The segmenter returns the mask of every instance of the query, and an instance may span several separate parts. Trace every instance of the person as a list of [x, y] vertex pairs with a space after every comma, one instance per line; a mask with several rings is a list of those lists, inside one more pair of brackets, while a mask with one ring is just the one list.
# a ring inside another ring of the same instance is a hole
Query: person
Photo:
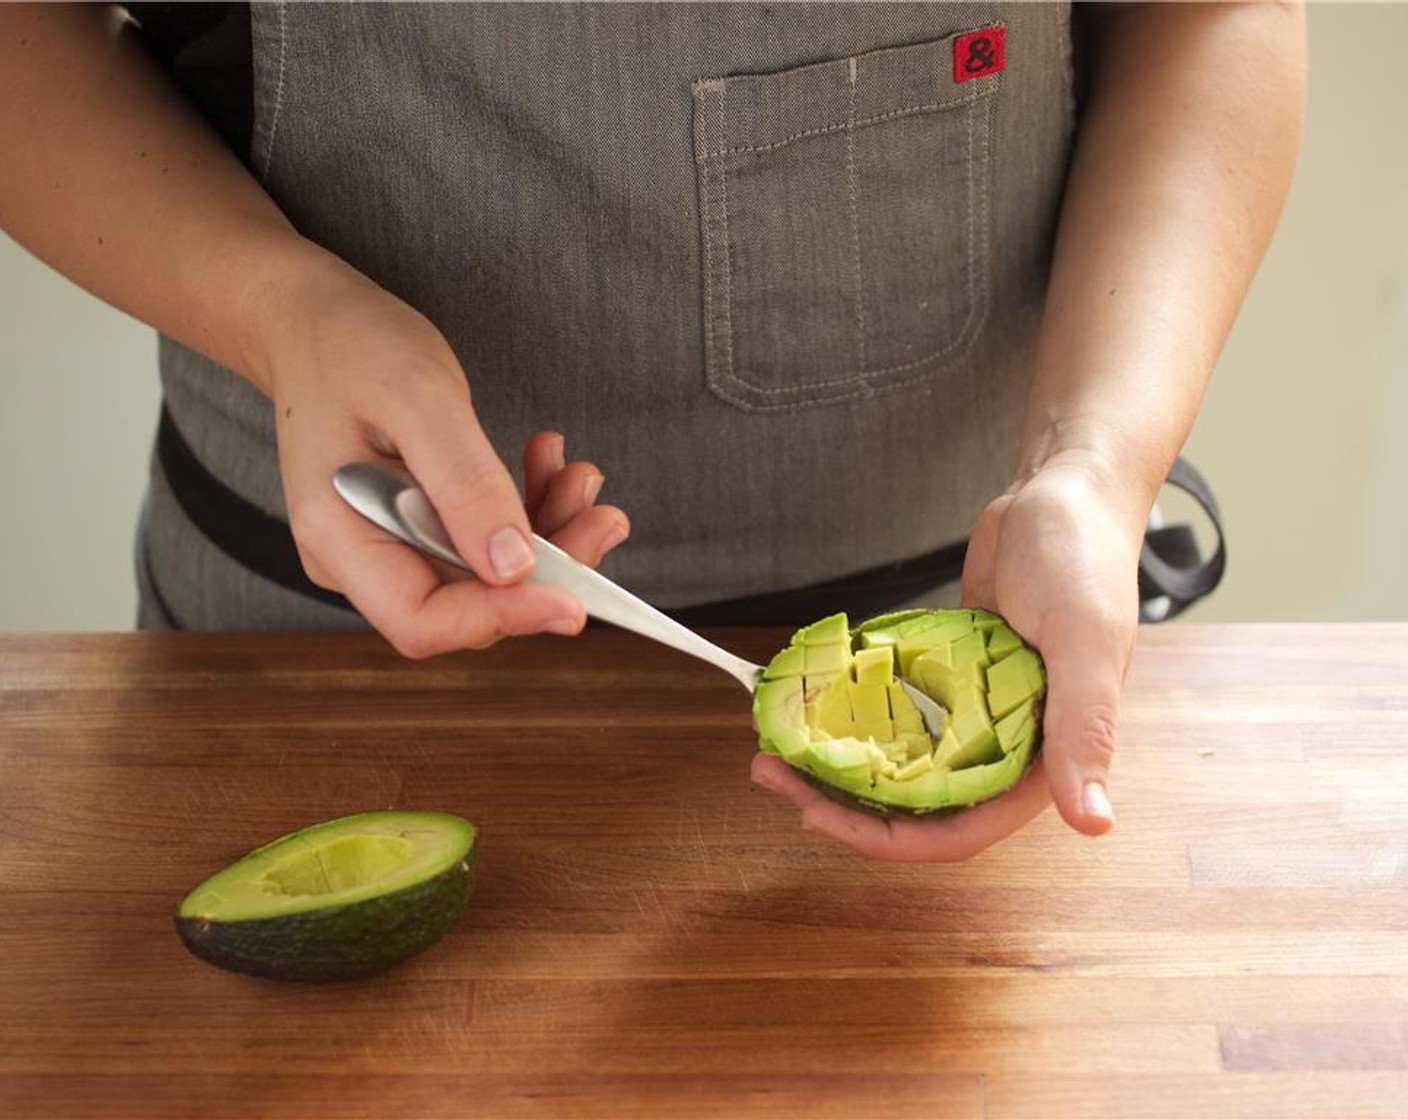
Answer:
[[[775, 758], [757, 757], [752, 777], [800, 806], [803, 824], [879, 859], [962, 859], [1009, 835], [1053, 801], [1072, 828], [1096, 836], [1113, 826], [1108, 777], [1137, 620], [1138, 549], [1161, 482], [1192, 427], [1210, 371], [1271, 236], [1296, 162], [1305, 90], [1304, 15], [1296, 5], [998, 5], [277, 5], [3, 6], [0, 16], [0, 227], [64, 274], [160, 331], [164, 409], [141, 540], [141, 625], [191, 628], [372, 625], [411, 658], [486, 645], [508, 636], [580, 631], [584, 613], [565, 592], [532, 582], [531, 528], [660, 605], [698, 621], [810, 621], [846, 602], [882, 607], [935, 596], [961, 556], [961, 600], [1000, 611], [1041, 651], [1050, 672], [1042, 760], [1014, 791], [952, 819], [889, 823], [826, 801]], [[459, 581], [359, 518], [331, 490], [332, 471], [355, 460], [403, 466], [423, 485], [478, 579]], [[599, 501], [606, 472], [625, 509]]]

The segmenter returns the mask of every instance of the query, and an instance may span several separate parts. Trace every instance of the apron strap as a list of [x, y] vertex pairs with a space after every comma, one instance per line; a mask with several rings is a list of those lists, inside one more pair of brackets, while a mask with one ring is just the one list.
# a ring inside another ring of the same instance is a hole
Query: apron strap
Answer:
[[314, 584], [305, 574], [288, 524], [269, 515], [228, 488], [205, 467], [183, 438], [167, 408], [163, 406], [158, 427], [157, 458], [175, 499], [189, 520], [211, 543], [248, 570], [276, 584], [332, 606], [355, 611], [346, 597]]
[[[163, 406], [158, 429], [157, 456], [173, 495], [192, 524], [231, 559], [271, 582], [324, 603], [356, 612], [345, 596], [315, 585], [303, 570], [289, 525], [259, 509], [223, 484], [201, 463], [179, 432], [168, 410]], [[925, 555], [809, 586], [664, 611], [687, 626], [796, 626], [844, 609], [853, 618], [870, 618], [960, 579], [967, 542], [962, 540]], [[1151, 601], [1166, 597], [1173, 605], [1162, 617], [1172, 617], [1217, 587], [1226, 565], [1219, 509], [1205, 480], [1186, 460], [1178, 459], [1168, 477], [1168, 484], [1188, 491], [1206, 511], [1218, 533], [1218, 545], [1211, 559], [1202, 560], [1191, 527], [1181, 524], [1147, 532], [1138, 570], [1142, 621], [1156, 620], [1148, 611]]]
[[[1226, 547], [1221, 512], [1204, 476], [1186, 460], [1180, 457], [1174, 462], [1165, 483], [1184, 491], [1195, 499], [1207, 515], [1217, 535], [1217, 543], [1211, 556], [1203, 559], [1192, 526], [1182, 523], [1147, 531], [1140, 558], [1139, 579], [1141, 622], [1158, 622], [1173, 618], [1210, 593], [1220, 584], [1226, 569]], [[1167, 600], [1167, 609], [1159, 613], [1151, 612], [1151, 604], [1161, 599]]]

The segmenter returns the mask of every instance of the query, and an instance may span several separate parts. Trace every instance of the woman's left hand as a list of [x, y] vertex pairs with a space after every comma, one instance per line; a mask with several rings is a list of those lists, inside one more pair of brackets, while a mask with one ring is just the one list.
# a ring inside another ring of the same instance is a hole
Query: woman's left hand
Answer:
[[753, 760], [752, 780], [787, 797], [801, 809], [803, 828], [834, 838], [869, 857], [897, 861], [954, 861], [969, 858], [1021, 828], [1053, 801], [1072, 828], [1089, 835], [1100, 835], [1114, 826], [1107, 779], [1115, 748], [1121, 691], [1138, 623], [1137, 568], [1143, 526], [1130, 526], [1129, 498], [1095, 463], [1073, 459], [1049, 464], [990, 504], [979, 518], [972, 533], [963, 576], [963, 603], [998, 611], [1044, 658], [1048, 679], [1042, 748], [1034, 766], [1016, 787], [997, 798], [952, 816], [883, 818], [841, 806], [815, 789], [779, 758], [760, 754]]

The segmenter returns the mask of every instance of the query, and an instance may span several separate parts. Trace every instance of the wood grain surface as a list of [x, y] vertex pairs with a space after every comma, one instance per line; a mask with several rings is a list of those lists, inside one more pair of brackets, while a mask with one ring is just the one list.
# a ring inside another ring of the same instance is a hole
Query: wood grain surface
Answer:
[[[718, 671], [617, 631], [510, 643], [490, 651], [410, 664], [369, 634], [0, 636], [0, 1117], [929, 1117], [1408, 1117], [1408, 626], [1167, 626], [1143, 631], [1129, 682], [1113, 786], [1120, 827], [1100, 841], [1069, 834], [1052, 811], [991, 852], [958, 866], [871, 863], [799, 830], [792, 808], [746, 779], [754, 744], [746, 696]], [[464, 919], [443, 942], [401, 969], [370, 981], [326, 986], [285, 985], [225, 974], [188, 956], [172, 930], [172, 907], [193, 884], [258, 844], [314, 820], [387, 806], [462, 813], [482, 829], [481, 884]], [[713, 635], [746, 657], [765, 658], [787, 635], [740, 630]]]

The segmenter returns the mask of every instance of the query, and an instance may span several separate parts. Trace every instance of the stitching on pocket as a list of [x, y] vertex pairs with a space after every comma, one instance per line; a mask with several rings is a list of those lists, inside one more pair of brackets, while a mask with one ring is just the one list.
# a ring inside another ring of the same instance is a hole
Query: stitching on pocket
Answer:
[[[700, 180], [700, 204], [702, 216], [706, 366], [710, 380], [732, 378], [733, 364], [731, 268], [728, 229], [725, 169], [720, 162], [716, 168], [704, 167]], [[701, 149], [711, 147], [710, 127], [717, 127], [721, 137], [724, 120], [724, 92], [721, 84], [709, 82], [696, 85], [701, 100], [697, 112], [697, 144]]]
[[[733, 342], [731, 253], [728, 216], [727, 168], [721, 160], [718, 165], [719, 194], [721, 213], [724, 280], [723, 303], [725, 362], [726, 376], [734, 379], [734, 355]], [[717, 90], [718, 100], [717, 118], [720, 142], [723, 142], [725, 123], [725, 108], [727, 89], [726, 85], [720, 85]]]
[[[945, 345], [917, 359], [886, 367], [871, 369], [861, 368], [839, 377], [807, 382], [803, 385], [770, 387], [755, 385], [736, 376], [732, 364], [731, 293], [725, 310], [730, 317], [728, 336], [729, 361], [724, 374], [730, 382], [749, 393], [774, 397], [809, 395], [816, 390], [851, 384], [858, 386], [855, 396], [865, 396], [877, 391], [869, 379], [914, 369], [937, 361], [968, 342], [979, 319], [977, 306], [978, 260], [977, 248], [980, 224], [985, 240], [987, 219], [986, 199], [977, 189], [973, 155], [977, 108], [981, 99], [980, 95], [966, 98], [968, 155], [966, 160], [967, 228], [966, 264], [968, 296], [968, 315], [962, 327]], [[890, 382], [884, 388], [894, 388], [922, 378], [922, 374]], [[987, 157], [988, 139], [984, 136], [983, 155]], [[725, 223], [725, 253], [727, 253], [727, 227]], [[741, 399], [730, 397], [736, 403], [748, 403]], [[837, 396], [829, 399], [841, 400], [847, 397]], [[774, 408], [779, 406], [769, 404], [762, 407]], [[716, 161], [721, 168], [724, 161]]]
[[[710, 169], [706, 166], [700, 176], [700, 208], [702, 227], [704, 337], [706, 371], [711, 379], [717, 358], [717, 327], [715, 263], [716, 255], [714, 221]], [[696, 130], [704, 128], [702, 105], [696, 111]]]
[[906, 116], [932, 112], [958, 107], [974, 99], [988, 96], [994, 87], [990, 86], [981, 90], [974, 90], [971, 95], [962, 99], [916, 105], [889, 111], [855, 121], [853, 126], [848, 122], [841, 122], [799, 131], [776, 141], [760, 145], [743, 145], [717, 148], [703, 152], [699, 158], [709, 159], [738, 154], [766, 153], [788, 145], [798, 140], [843, 131], [851, 127], [862, 128]]
[[287, 5], [285, 0], [279, 0], [277, 5], [278, 21], [279, 57], [273, 110], [259, 178], [261, 183], [267, 183], [273, 156], [275, 140], [282, 110], [287, 56]]
[[857, 190], [857, 179], [855, 167], [855, 111], [857, 60], [853, 56], [848, 61], [849, 125], [846, 132], [847, 148], [847, 167], [856, 295], [858, 369], [864, 371], [867, 359], [864, 285], [861, 260]]
[[977, 218], [974, 191], [973, 155], [975, 122], [970, 102], [967, 136], [966, 182], [968, 197], [968, 248], [966, 266], [969, 309], [969, 317], [965, 322], [965, 331], [960, 333], [960, 337], [966, 332], [966, 328], [973, 315], [975, 288], [975, 269], [974, 265]]
[[[704, 364], [711, 378], [719, 362], [718, 266], [717, 191], [711, 169], [704, 165], [704, 173], [700, 177], [700, 215], [704, 233]], [[696, 128], [701, 131], [697, 138], [698, 147], [708, 148], [708, 140], [703, 133], [708, 127], [707, 117], [708, 103], [704, 95], [712, 92], [712, 88], [701, 84], [696, 87], [701, 98], [696, 111]]]
[[[706, 323], [705, 367], [710, 389], [719, 397], [746, 411], [794, 411], [868, 397], [925, 380], [928, 367], [970, 343], [989, 312], [986, 302], [988, 263], [978, 246], [986, 243], [989, 205], [979, 180], [989, 172], [994, 90], [1000, 88], [1000, 79], [971, 83], [963, 98], [901, 108], [855, 121], [856, 58], [851, 59], [848, 121], [800, 131], [770, 144], [727, 147], [726, 78], [702, 79], [694, 84], [700, 103], [695, 158], [699, 165], [703, 214]], [[856, 279], [859, 367], [842, 375], [797, 385], [763, 386], [744, 381], [735, 370], [731, 237], [728, 210], [728, 156], [772, 151], [800, 138], [847, 131], [847, 168]], [[868, 346], [863, 327], [867, 319], [859, 234], [859, 187], [854, 158], [854, 130], [888, 120], [942, 110], [961, 111], [967, 132], [964, 176], [966, 236], [964, 246], [967, 303], [965, 320], [943, 345], [919, 358], [884, 367], [865, 369]], [[973, 132], [981, 124], [985, 131], [981, 141], [982, 177], [975, 166], [978, 141]], [[718, 98], [712, 114], [705, 112], [710, 94]], [[710, 175], [718, 177], [711, 190]]]

